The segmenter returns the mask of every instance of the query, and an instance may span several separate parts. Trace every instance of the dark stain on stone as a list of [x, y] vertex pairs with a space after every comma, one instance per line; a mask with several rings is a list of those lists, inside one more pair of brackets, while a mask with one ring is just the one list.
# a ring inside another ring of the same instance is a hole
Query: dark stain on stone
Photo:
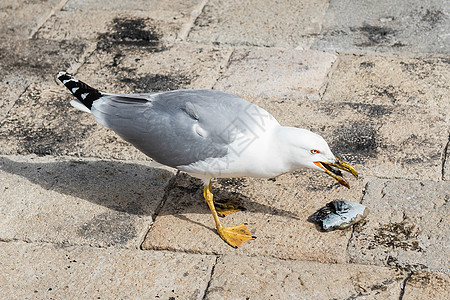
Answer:
[[110, 65], [112, 69], [113, 68], [114, 68], [114, 72], [118, 74], [122, 74], [124, 73], [128, 75], [126, 76], [132, 77], [136, 77], [135, 72], [136, 72], [136, 68], [131, 68], [125, 64], [125, 65], [121, 63], [126, 56], [121, 49], [115, 49], [115, 54], [112, 58], [112, 61]]
[[372, 285], [370, 288], [371, 291], [379, 290], [382, 291], [386, 291], [389, 285], [390, 285], [396, 282], [395, 281], [394, 279], [388, 279], [378, 284]]
[[335, 130], [333, 136], [338, 137], [330, 143], [330, 148], [336, 149], [335, 153], [339, 156], [341, 156], [352, 163], [361, 163], [367, 158], [376, 157], [377, 153], [377, 148], [381, 145], [376, 130], [369, 124], [361, 122], [356, 122], [348, 126], [343, 126]]
[[112, 48], [119, 46], [136, 46], [151, 52], [156, 52], [163, 51], [164, 48], [160, 41], [162, 36], [157, 27], [154, 20], [147, 18], [130, 18], [123, 17], [119, 18], [115, 18], [112, 23], [109, 32], [101, 34], [98, 36], [99, 41], [97, 45], [97, 49], [112, 53]]
[[363, 114], [370, 118], [378, 118], [384, 116], [390, 115], [392, 112], [392, 107], [387, 106], [383, 105], [364, 103], [344, 102], [340, 102], [339, 106], [333, 105], [325, 105], [319, 108], [320, 110], [331, 116], [337, 116], [342, 109], [343, 108], [348, 107], [354, 110], [358, 113]]
[[[360, 292], [357, 294], [353, 294], [346, 298], [346, 300], [354, 300], [361, 297], [366, 297], [371, 295], [368, 293], [364, 293]], [[337, 300], [337, 298], [331, 298], [331, 300]]]
[[405, 47], [409, 45], [406, 44], [401, 42], [397, 42], [393, 44], [392, 47], [397, 48]]
[[[238, 199], [246, 201], [249, 198], [245, 195], [240, 193], [240, 188], [248, 186], [247, 178], [217, 178], [217, 184], [212, 183], [215, 187], [214, 191], [215, 190], [214, 194], [217, 196], [214, 200], [216, 204], [226, 203], [231, 200], [230, 205], [234, 199]], [[239, 202], [239, 210], [247, 210]]]
[[390, 255], [389, 255], [386, 260], [386, 264], [389, 266], [398, 268], [402, 268], [401, 267], [398, 262], [398, 259], [397, 258]]
[[345, 102], [342, 104], [355, 109], [358, 113], [362, 113], [371, 118], [379, 117], [388, 115], [392, 113], [392, 109], [386, 106], [374, 104], [360, 103], [355, 103]]
[[185, 194], [187, 194], [193, 196], [200, 193], [203, 189], [203, 185], [200, 181], [195, 178], [189, 178], [186, 174], [182, 174], [178, 180], [176, 181], [174, 186], [171, 191], [171, 193], [176, 193], [180, 195]]
[[406, 71], [410, 73], [412, 73], [416, 71], [418, 64], [417, 62], [411, 63], [401, 61], [400, 64], [402, 71]]
[[323, 32], [322, 36], [334, 36], [332, 37], [341, 36], [347, 36], [348, 34], [349, 33], [343, 30], [327, 30]]
[[109, 245], [123, 245], [136, 237], [136, 231], [134, 222], [135, 218], [125, 213], [117, 212], [106, 212], [95, 216], [88, 222], [82, 225], [77, 231], [78, 235], [84, 238], [103, 241]]
[[120, 63], [121, 58], [125, 56], [125, 55], [121, 53], [117, 53], [113, 58], [113, 62], [111, 66], [114, 67], [118, 67]]
[[321, 182], [316, 182], [310, 183], [306, 186], [306, 190], [309, 191], [313, 192], [322, 191], [329, 191], [333, 189], [336, 189], [340, 187], [340, 184], [336, 182], [331, 181], [323, 182], [319, 181]]
[[19, 141], [17, 153], [20, 154], [35, 154], [40, 156], [51, 155], [66, 154], [67, 150], [73, 148], [75, 140], [77, 140], [76, 136], [85, 135], [86, 130], [81, 130], [81, 132], [73, 132], [71, 128], [67, 126], [63, 127], [53, 128], [40, 127], [36, 128], [30, 124], [22, 124], [19, 122], [10, 134], [10, 136], [15, 136]]
[[434, 288], [439, 287], [443, 287], [447, 288], [447, 282], [442, 278], [446, 275], [437, 273], [433, 274], [430, 273], [425, 271], [418, 271], [413, 274], [408, 281], [408, 285], [411, 285], [417, 287], [422, 288], [426, 285], [432, 284]]
[[190, 84], [191, 80], [190, 78], [184, 75], [172, 75], [154, 74], [151, 74], [136, 78], [127, 77], [119, 80], [128, 85], [128, 84], [132, 86], [134, 92], [138, 93], [145, 92], [154, 92], [174, 90], [186, 87]]
[[[402, 165], [416, 164], [419, 163], [430, 162], [430, 163], [438, 161], [441, 159], [441, 153], [437, 152], [427, 153], [426, 155], [418, 153], [412, 154], [407, 158], [402, 159], [401, 161]], [[415, 143], [421, 145], [421, 147], [426, 148], [427, 148], [426, 145], [429, 145], [429, 148], [432, 148], [434, 145], [426, 140], [421, 140]]]
[[402, 159], [402, 163], [407, 165], [412, 164], [421, 163], [425, 161], [422, 158], [418, 157], [413, 157], [411, 158], [407, 158], [403, 160]]
[[356, 31], [360, 32], [366, 40], [356, 45], [359, 46], [366, 47], [389, 43], [391, 39], [395, 32], [392, 28], [386, 27], [377, 26], [365, 24], [358, 28], [351, 28], [351, 31], [355, 32]]
[[360, 62], [360, 67], [365, 68], [371, 68], [375, 66], [374, 63], [370, 62], [362, 62], [361, 64]]
[[236, 188], [246, 186], [248, 186], [247, 180], [244, 178], [221, 178], [217, 179], [219, 185], [224, 186], [232, 187]]
[[386, 265], [387, 265], [394, 268], [408, 272], [412, 271], [413, 270], [422, 270], [427, 269], [427, 266], [426, 266], [422, 264], [411, 264], [399, 263], [397, 258], [390, 255], [389, 255], [386, 260]]
[[420, 229], [416, 227], [416, 225], [409, 223], [406, 219], [399, 223], [391, 223], [384, 225], [379, 228], [373, 238], [374, 242], [372, 246], [368, 247], [377, 247], [374, 245], [381, 245], [392, 249], [399, 248], [409, 251], [423, 252], [423, 249], [421, 248], [417, 239]]
[[0, 48], [0, 59], [1, 69], [0, 80], [3, 80], [5, 75], [8, 74], [20, 81], [25, 81], [29, 84], [33, 82], [39, 82], [43, 80], [47, 80], [54, 77], [57, 72], [69, 68], [80, 56], [85, 50], [85, 44], [78, 42], [42, 40], [38, 39], [30, 39], [32, 40], [16, 41], [13, 43], [1, 43]]
[[401, 66], [403, 72], [406, 72], [413, 76], [417, 77], [417, 78], [422, 80], [430, 77], [430, 74], [435, 70], [435, 66], [439, 61], [437, 60], [435, 61], [423, 59], [423, 60], [411, 62], [400, 62], [400, 66]]
[[16, 142], [17, 154], [35, 154], [40, 156], [49, 155], [65, 155], [71, 152], [76, 148], [76, 144], [88, 136], [94, 125], [81, 125], [78, 119], [81, 112], [76, 112], [68, 113], [69, 106], [69, 102], [67, 97], [43, 100], [38, 90], [33, 90], [15, 103], [17, 107], [28, 106], [26, 111], [30, 111], [31, 106], [33, 110], [46, 112], [40, 117], [40, 121], [36, 123], [36, 118], [31, 113], [23, 117], [17, 114], [12, 114], [0, 124], [5, 129], [0, 132], [0, 137], [7, 139], [13, 136]]
[[145, 22], [150, 19], [138, 18], [134, 19], [120, 18], [115, 18], [113, 21], [114, 24], [113, 27], [114, 32], [110, 33], [110, 37], [115, 40], [126, 42], [148, 42], [153, 43], [158, 41], [160, 37], [157, 33], [152, 30], [145, 30], [146, 26]]
[[424, 15], [422, 16], [421, 21], [426, 23], [432, 28], [434, 28], [437, 23], [441, 22], [442, 19], [445, 15], [442, 11], [438, 10], [433, 10], [427, 9]]
[[390, 102], [394, 104], [397, 100], [396, 93], [397, 93], [395, 87], [391, 85], [385, 86], [376, 86], [370, 85], [372, 86], [368, 86], [373, 89], [373, 93], [375, 96], [382, 97], [386, 97], [392, 101]]

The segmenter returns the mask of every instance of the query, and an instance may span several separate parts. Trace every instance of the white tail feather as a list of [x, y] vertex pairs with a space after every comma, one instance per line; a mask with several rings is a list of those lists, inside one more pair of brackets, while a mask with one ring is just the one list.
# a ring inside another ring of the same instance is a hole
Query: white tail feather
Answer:
[[75, 108], [82, 111], [89, 113], [91, 113], [91, 111], [83, 104], [78, 100], [74, 100], [70, 101], [70, 104]]

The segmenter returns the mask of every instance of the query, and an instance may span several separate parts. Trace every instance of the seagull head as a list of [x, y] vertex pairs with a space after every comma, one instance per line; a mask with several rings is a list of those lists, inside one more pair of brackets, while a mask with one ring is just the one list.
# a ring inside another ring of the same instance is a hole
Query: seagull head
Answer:
[[342, 185], [349, 188], [349, 185], [343, 177], [341, 170], [347, 171], [356, 177], [358, 177], [358, 173], [353, 166], [335, 156], [330, 149], [326, 141], [319, 135], [305, 129], [293, 128], [296, 131], [289, 133], [291, 149], [294, 149], [293, 158], [295, 160], [294, 164], [298, 167], [305, 167], [322, 171], [334, 178]]

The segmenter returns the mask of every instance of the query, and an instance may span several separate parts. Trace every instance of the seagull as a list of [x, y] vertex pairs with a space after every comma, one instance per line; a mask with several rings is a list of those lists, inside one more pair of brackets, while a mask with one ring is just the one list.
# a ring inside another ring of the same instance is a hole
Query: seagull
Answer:
[[239, 97], [216, 90], [200, 89], [186, 89], [152, 93], [130, 94], [117, 94], [105, 93], [89, 86], [66, 72], [58, 72], [57, 77], [71, 92], [77, 98], [69, 104], [82, 111], [92, 114], [96, 121], [117, 133], [120, 137], [160, 164], [175, 168], [203, 181], [204, 185], [203, 196], [210, 209], [214, 219], [217, 232], [226, 243], [236, 248], [248, 240], [254, 239], [246, 224], [230, 227], [224, 227], [217, 216], [239, 211], [233, 203], [219, 211], [214, 202], [211, 184], [213, 178], [255, 177], [262, 178], [271, 178], [303, 168], [315, 169], [324, 172], [334, 178], [343, 186], [349, 187], [340, 170], [348, 171], [357, 178], [358, 174], [354, 167], [335, 156], [324, 139], [319, 135], [305, 129], [283, 126], [266, 110]]

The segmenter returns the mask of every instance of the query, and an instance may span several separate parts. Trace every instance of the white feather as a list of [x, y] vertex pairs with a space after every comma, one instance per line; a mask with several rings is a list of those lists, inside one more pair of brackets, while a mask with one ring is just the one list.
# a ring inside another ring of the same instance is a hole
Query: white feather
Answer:
[[77, 109], [88, 113], [91, 113], [91, 111], [83, 104], [78, 100], [73, 100], [69, 102], [71, 103], [70, 104]]

